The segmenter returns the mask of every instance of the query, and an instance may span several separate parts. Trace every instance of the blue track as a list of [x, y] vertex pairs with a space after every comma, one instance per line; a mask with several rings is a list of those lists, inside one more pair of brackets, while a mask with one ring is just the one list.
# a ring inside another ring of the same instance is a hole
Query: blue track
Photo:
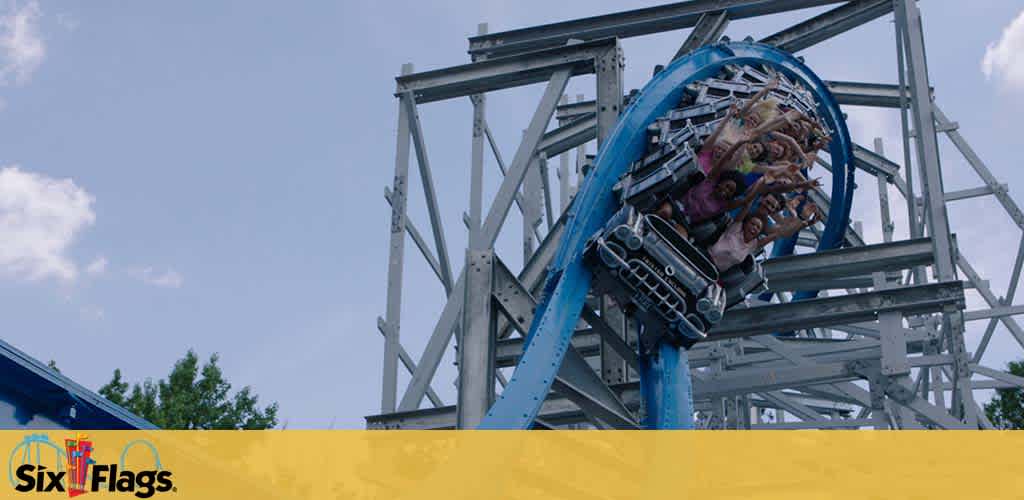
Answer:
[[[766, 45], [743, 42], [733, 42], [703, 47], [675, 61], [652, 79], [623, 114], [612, 133], [599, 150], [592, 173], [585, 178], [569, 211], [565, 232], [558, 251], [549, 269], [547, 281], [526, 340], [524, 352], [509, 383], [480, 425], [479, 429], [530, 429], [559, 369], [590, 286], [592, 275], [581, 259], [586, 240], [600, 229], [621, 205], [612, 192], [612, 187], [633, 161], [645, 152], [646, 126], [679, 104], [685, 86], [693, 81], [715, 77], [726, 64], [765, 64], [802, 83], [816, 95], [819, 113], [834, 133], [830, 148], [833, 172], [832, 205], [819, 250], [840, 247], [848, 223], [853, 189], [852, 144], [839, 106], [823, 82], [808, 68], [790, 54]], [[644, 426], [648, 428], [693, 428], [689, 373], [685, 351], [664, 345], [641, 361], [641, 386], [647, 410]], [[794, 239], [774, 245], [773, 256], [793, 253]]]

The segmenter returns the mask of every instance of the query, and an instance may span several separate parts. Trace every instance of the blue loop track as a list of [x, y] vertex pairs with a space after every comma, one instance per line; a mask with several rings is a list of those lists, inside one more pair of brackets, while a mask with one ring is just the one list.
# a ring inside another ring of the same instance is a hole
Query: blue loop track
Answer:
[[[555, 378], [567, 349], [591, 283], [592, 274], [581, 260], [586, 240], [600, 229], [621, 205], [612, 192], [612, 186], [644, 152], [647, 125], [679, 104], [685, 86], [694, 81], [714, 77], [728, 64], [765, 64], [801, 83], [815, 94], [820, 115], [834, 133], [830, 148], [832, 163], [832, 204], [818, 250], [840, 247], [848, 223], [853, 190], [852, 144], [839, 106], [826, 86], [811, 70], [790, 54], [767, 45], [744, 42], [730, 42], [701, 48], [675, 61], [652, 79], [624, 112], [613, 131], [598, 152], [592, 172], [584, 179], [569, 211], [565, 232], [558, 251], [548, 271], [548, 278], [525, 344], [525, 350], [508, 385], [480, 425], [479, 429], [526, 429], [530, 428]], [[774, 245], [773, 256], [791, 254], [796, 243], [795, 238]], [[687, 427], [688, 417], [682, 424], [663, 423], [655, 427]], [[677, 382], [689, 388], [689, 380]], [[682, 412], [690, 410], [686, 403]]]

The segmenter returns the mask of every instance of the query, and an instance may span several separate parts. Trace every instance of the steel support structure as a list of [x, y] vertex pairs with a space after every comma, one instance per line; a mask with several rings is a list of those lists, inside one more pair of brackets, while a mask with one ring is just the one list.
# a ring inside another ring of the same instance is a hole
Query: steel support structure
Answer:
[[[773, 302], [754, 300], [729, 311], [707, 340], [688, 350], [697, 422], [707, 428], [780, 429], [918, 428], [957, 429], [991, 427], [974, 392], [1024, 386], [1024, 380], [983, 362], [994, 340], [1003, 334], [1024, 349], [1024, 331], [1015, 318], [1024, 308], [1013, 303], [1024, 261], [1024, 214], [954, 123], [938, 108], [929, 78], [919, 3], [909, 0], [690, 0], [676, 3], [496, 33], [483, 24], [469, 41], [470, 64], [416, 73], [408, 63], [396, 78], [398, 116], [394, 179], [385, 193], [391, 211], [386, 310], [377, 327], [385, 339], [380, 413], [366, 417], [368, 429], [473, 428], [482, 419], [522, 354], [538, 296], [566, 225], [567, 215], [588, 158], [588, 145], [609, 136], [628, 98], [622, 80], [624, 60], [618, 39], [688, 28], [672, 60], [718, 40], [732, 21], [824, 5], [828, 10], [760, 41], [795, 53], [876, 19], [895, 19], [898, 85], [829, 80], [828, 87], [841, 105], [890, 108], [900, 110], [904, 157], [889, 159], [879, 138], [871, 147], [855, 146], [854, 167], [874, 180], [858, 184], [879, 189], [881, 237], [867, 238], [853, 225], [847, 230], [843, 249], [765, 260], [764, 267]], [[534, 425], [540, 428], [636, 428], [642, 419], [635, 321], [607, 297], [594, 297], [584, 309], [563, 363]], [[422, 104], [463, 98], [472, 103], [469, 208], [464, 218], [469, 236], [462, 270], [452, 267], [438, 198], [452, 195], [431, 169], [425, 132], [418, 113]], [[998, 296], [969, 260], [972, 246], [955, 238], [947, 214], [962, 199], [993, 196], [1023, 233], [1009, 273], [1006, 296]], [[509, 163], [505, 163], [488, 120], [486, 105], [493, 91], [543, 83], [544, 91]], [[403, 282], [405, 237], [409, 236], [439, 281], [448, 299], [431, 329], [412, 328], [401, 323], [403, 295], [422, 292]], [[949, 192], [943, 186], [938, 141], [945, 135], [979, 177], [979, 187]], [[514, 204], [523, 215], [523, 268], [510, 270], [495, 243]], [[416, 161], [426, 203], [427, 232], [420, 232], [408, 216], [409, 162]], [[459, 375], [453, 397], [441, 390], [451, 382], [434, 380], [443, 356], [454, 346]], [[596, 75], [592, 99], [563, 95], [570, 79], [578, 75]], [[499, 166], [501, 183], [492, 199], [484, 196], [485, 163], [490, 154]], [[909, 240], [896, 240], [894, 212], [907, 210]], [[987, 307], [965, 311], [964, 289], [975, 290]], [[426, 338], [423, 352], [409, 353], [401, 342], [414, 334]], [[800, 235], [800, 246], [816, 247], [821, 228], [812, 228]], [[823, 291], [817, 299], [790, 301], [791, 295], [809, 289]], [[831, 199], [819, 189], [809, 196], [828, 213]], [[411, 374], [407, 386], [399, 387], [399, 363]], [[776, 337], [778, 331], [795, 331], [796, 337]], [[968, 325], [976, 325], [978, 335], [964, 335]]]

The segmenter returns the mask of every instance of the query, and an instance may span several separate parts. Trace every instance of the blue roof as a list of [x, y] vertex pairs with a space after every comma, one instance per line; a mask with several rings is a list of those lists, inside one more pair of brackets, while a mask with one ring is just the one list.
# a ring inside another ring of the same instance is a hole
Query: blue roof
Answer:
[[70, 408], [74, 408], [74, 417], [67, 421], [68, 428], [101, 430], [106, 429], [158, 429], [155, 425], [139, 417], [92, 391], [82, 386], [0, 339], [0, 391], [15, 394], [32, 406], [28, 411], [49, 415], [67, 415]]

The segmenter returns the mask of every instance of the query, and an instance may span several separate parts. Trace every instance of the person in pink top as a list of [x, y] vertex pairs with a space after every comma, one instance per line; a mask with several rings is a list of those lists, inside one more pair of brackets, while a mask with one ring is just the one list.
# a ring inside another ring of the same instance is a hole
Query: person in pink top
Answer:
[[763, 217], [757, 214], [749, 214], [751, 206], [749, 201], [736, 219], [716, 242], [708, 248], [708, 254], [720, 272], [724, 272], [736, 265], [742, 263], [745, 259], [776, 239], [790, 237], [804, 228], [811, 226], [817, 221], [813, 216], [805, 220], [796, 217], [782, 221], [775, 230], [766, 235], [762, 233], [766, 222]]

